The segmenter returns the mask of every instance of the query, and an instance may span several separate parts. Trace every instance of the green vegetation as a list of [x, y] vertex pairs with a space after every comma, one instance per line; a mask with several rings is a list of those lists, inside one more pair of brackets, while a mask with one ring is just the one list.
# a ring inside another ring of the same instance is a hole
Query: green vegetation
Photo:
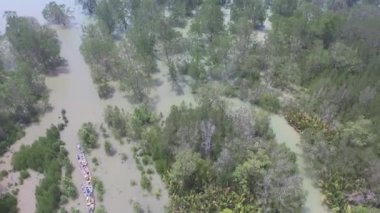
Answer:
[[[164, 175], [168, 185], [171, 198], [169, 209], [174, 212], [198, 212], [202, 211], [213, 212], [219, 212], [226, 208], [242, 212], [253, 212], [262, 209], [276, 209], [288, 212], [295, 212], [301, 209], [304, 195], [301, 186], [301, 180], [297, 173], [294, 154], [289, 151], [285, 146], [279, 145], [273, 141], [273, 136], [269, 128], [269, 119], [260, 114], [253, 114], [248, 111], [239, 111], [235, 114], [231, 115], [227, 113], [224, 101], [218, 97], [214, 87], [208, 87], [198, 91], [198, 107], [194, 108], [184, 105], [172, 107], [171, 112], [162, 128], [158, 124], [152, 123], [148, 125], [138, 125], [142, 132], [142, 150], [135, 150], [136, 155], [144, 156], [151, 155], [159, 172]], [[143, 188], [149, 189], [149, 179], [143, 174], [140, 183]], [[263, 191], [262, 184], [266, 186], [268, 191]], [[271, 183], [265, 182], [269, 178]]]
[[110, 143], [107, 139], [104, 144], [104, 148], [107, 155], [112, 156], [116, 153], [116, 150], [113, 148], [111, 143]]
[[8, 171], [4, 170], [3, 169], [0, 173], [0, 181], [4, 179], [3, 178], [8, 176]]
[[[288, 121], [302, 135], [302, 149], [331, 210], [335, 212], [371, 212], [379, 209], [380, 139], [379, 50], [380, 9], [377, 1], [364, 0], [360, 1], [236, 0], [230, 5], [232, 22], [224, 24], [222, 8], [228, 1], [206, 0], [155, 1], [151, 0], [128, 1], [120, 0], [80, 0], [83, 9], [94, 16], [94, 22], [85, 27], [81, 50], [91, 68], [93, 80], [97, 85], [99, 97], [111, 98], [114, 83], [127, 93], [131, 101], [140, 104], [130, 116], [118, 107], [107, 107], [104, 114], [107, 125], [118, 140], [128, 135], [139, 143], [133, 155], [142, 174], [140, 185], [151, 192], [152, 188], [149, 175], [155, 170], [143, 167], [153, 164], [166, 181], [171, 198], [168, 210], [175, 212], [297, 212], [302, 208], [304, 196], [295, 164], [295, 155], [282, 145], [278, 145], [274, 140], [265, 115], [249, 111], [227, 112], [226, 105], [220, 96], [224, 94], [259, 106], [271, 112], [284, 112]], [[41, 110], [37, 103], [46, 101], [47, 92], [40, 74], [51, 74], [63, 61], [59, 56], [59, 47], [55, 33], [29, 19], [8, 13], [6, 35], [12, 46], [18, 62], [14, 72], [6, 72], [2, 66], [0, 72], [0, 152], [4, 153], [9, 146], [22, 135], [21, 126], [35, 120]], [[40, 147], [37, 142], [30, 147], [24, 147], [14, 159], [15, 169], [24, 171], [29, 168], [45, 173], [45, 177], [37, 191], [37, 209], [46, 208], [52, 213], [59, 205], [51, 200], [62, 200], [61, 195], [71, 196], [70, 185], [57, 176], [62, 166], [72, 171], [67, 160], [54, 160], [66, 155], [50, 143]], [[161, 121], [151, 107], [150, 92], [157, 83], [154, 74], [162, 67], [168, 67], [168, 77], [176, 91], [181, 92], [182, 81], [188, 81], [197, 99], [197, 106], [173, 106], [168, 117]], [[98, 136], [93, 125], [87, 122], [79, 132], [80, 141], [87, 150], [97, 146]], [[58, 23], [67, 18], [60, 5], [50, 3], [43, 14], [49, 21]], [[266, 42], [257, 41], [254, 31], [262, 27], [267, 14], [271, 14], [272, 29], [267, 34]], [[99, 180], [95, 184], [98, 196], [104, 193], [103, 184]], [[190, 32], [184, 35], [175, 27], [190, 26]], [[112, 145], [106, 141], [104, 148], [109, 155], [113, 152]], [[141, 213], [142, 207], [134, 202], [134, 210]], [[224, 85], [216, 87], [203, 85]], [[41, 201], [42, 196], [49, 197]]]
[[99, 162], [97, 158], [95, 157], [92, 158], [92, 164], [93, 162], [95, 166], [98, 166], [99, 164]]
[[121, 109], [116, 106], [112, 107], [113, 106], [107, 106], [105, 109], [104, 113], [105, 121], [107, 125], [111, 130], [113, 134], [116, 138], [122, 138], [126, 136], [127, 135], [128, 123], [128, 117], [126, 113]]
[[34, 20], [29, 18], [10, 15], [7, 18], [7, 22], [6, 35], [17, 55], [20, 59], [29, 63], [31, 67], [37, 70], [42, 73], [49, 74], [54, 73], [55, 69], [60, 66], [63, 65], [64, 61], [60, 56], [60, 48], [56, 33], [50, 29], [45, 26], [41, 26]]
[[72, 178], [64, 177], [62, 181], [62, 191], [63, 195], [74, 200], [76, 199], [78, 195], [76, 189], [76, 188], [71, 179]]
[[101, 206], [97, 207], [95, 213], [107, 213], [107, 212], [104, 206], [103, 205], [99, 205]]
[[96, 0], [77, 0], [77, 2], [81, 5], [83, 10], [85, 10], [88, 14], [92, 15], [95, 11], [96, 10], [97, 2]]
[[59, 4], [59, 6], [56, 2], [52, 1], [53, 2], [49, 2], [45, 7], [42, 12], [43, 16], [49, 23], [54, 24], [66, 26], [70, 24], [71, 15], [72, 11], [63, 4]]
[[142, 188], [150, 192], [151, 192], [152, 188], [151, 182], [149, 178], [145, 175], [142, 175], [141, 177], [140, 184]]
[[140, 203], [136, 202], [134, 202], [133, 205], [133, 212], [136, 213], [144, 213], [144, 212], [143, 208], [142, 208]]
[[266, 13], [264, 5], [264, 2], [260, 0], [238, 0], [234, 2], [232, 10], [232, 19], [236, 21], [241, 17], [245, 17], [250, 19], [251, 23], [256, 27], [258, 27], [262, 26], [264, 21], [266, 17]]
[[103, 197], [105, 193], [105, 191], [103, 183], [99, 178], [95, 177], [93, 177], [92, 182], [94, 186], [96, 193], [97, 198], [99, 201], [103, 201]]
[[124, 153], [121, 154], [121, 159], [124, 161], [128, 160], [128, 155]]
[[1, 212], [13, 213], [17, 213], [18, 212], [17, 205], [17, 198], [12, 195], [8, 193], [7, 193], [0, 195], [0, 208]]
[[157, 116], [153, 113], [149, 107], [149, 106], [144, 104], [134, 109], [134, 111], [130, 119], [130, 124], [134, 134], [134, 138], [141, 139], [142, 135], [142, 130], [147, 127], [158, 122], [158, 116]]
[[67, 165], [66, 161], [68, 160], [67, 153], [63, 146], [64, 144], [60, 139], [60, 134], [58, 128], [53, 126], [47, 130], [45, 137], [41, 137], [30, 146], [22, 146], [19, 152], [15, 153], [13, 157], [12, 162], [15, 170], [27, 171], [25, 169], [31, 169], [44, 174], [44, 178], [40, 183], [36, 190], [37, 210], [38, 213], [47, 212], [53, 212], [58, 210], [60, 203], [69, 197], [76, 198], [76, 190], [68, 176], [67, 176], [62, 179], [62, 169]]
[[28, 179], [26, 178], [30, 177], [30, 173], [26, 170], [21, 170], [20, 173], [20, 178], [23, 179]]
[[80, 129], [79, 128], [78, 134], [80, 141], [85, 150], [88, 152], [92, 149], [98, 147], [98, 135], [93, 124], [94, 123], [88, 122], [83, 124], [82, 125]]
[[268, 70], [273, 70], [273, 83], [283, 89], [294, 92], [298, 88], [306, 88], [306, 94], [302, 94], [300, 100], [291, 108], [287, 110], [287, 119], [302, 135], [302, 143], [307, 161], [311, 166], [326, 199], [326, 204], [335, 212], [344, 212], [351, 208], [360, 211], [370, 212], [369, 208], [378, 207], [380, 193], [378, 177], [380, 173], [377, 165], [380, 161], [379, 130], [380, 126], [379, 93], [377, 89], [379, 85], [379, 38], [371, 36], [379, 33], [380, 25], [377, 21], [380, 17], [380, 10], [370, 1], [346, 1], [330, 1], [325, 5], [314, 2], [298, 2], [294, 0], [275, 0], [272, 5], [272, 30], [268, 38], [268, 58], [271, 62]]
[[[34, 19], [18, 16], [13, 12], [7, 12], [5, 15], [7, 19], [6, 35], [0, 38], [2, 41], [8, 40], [11, 45], [11, 49], [2, 53], [1, 57], [11, 55], [15, 57], [15, 67], [3, 67], [0, 62], [0, 120], [1, 125], [0, 130], [0, 155], [4, 154], [10, 145], [23, 136], [22, 128], [26, 125], [37, 120], [39, 115], [46, 110], [48, 94], [42, 74], [53, 74], [58, 66], [62, 65], [64, 61], [59, 55], [60, 47], [55, 32], [44, 26], [40, 26]], [[4, 58], [0, 58], [1, 63]]]

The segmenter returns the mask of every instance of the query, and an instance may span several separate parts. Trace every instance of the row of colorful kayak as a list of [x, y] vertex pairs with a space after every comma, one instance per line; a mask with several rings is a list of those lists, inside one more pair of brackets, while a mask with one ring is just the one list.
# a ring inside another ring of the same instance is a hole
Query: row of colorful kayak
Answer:
[[77, 159], [80, 166], [80, 170], [83, 176], [85, 181], [81, 186], [82, 191], [86, 198], [86, 204], [87, 208], [90, 213], [94, 212], [95, 206], [95, 201], [92, 183], [91, 182], [92, 177], [91, 176], [90, 171], [87, 160], [86, 160], [84, 152], [80, 145], [78, 143], [77, 148], [78, 150]]

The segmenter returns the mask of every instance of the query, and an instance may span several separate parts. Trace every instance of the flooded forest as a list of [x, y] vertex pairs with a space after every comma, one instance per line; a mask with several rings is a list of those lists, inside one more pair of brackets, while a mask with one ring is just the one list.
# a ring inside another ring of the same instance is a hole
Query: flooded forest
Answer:
[[1, 0], [0, 8], [0, 213], [130, 213], [328, 213], [380, 213], [380, 0], [55, 0]]

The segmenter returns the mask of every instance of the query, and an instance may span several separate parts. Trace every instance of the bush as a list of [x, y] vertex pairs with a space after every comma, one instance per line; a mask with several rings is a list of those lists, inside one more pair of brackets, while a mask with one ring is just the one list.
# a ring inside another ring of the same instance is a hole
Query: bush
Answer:
[[131, 119], [131, 125], [134, 132], [135, 137], [139, 139], [141, 139], [141, 136], [144, 129], [144, 127], [154, 124], [159, 120], [158, 116], [157, 116], [149, 109], [148, 105], [144, 104], [137, 108], [135, 108], [134, 112]]
[[271, 112], [275, 112], [275, 113], [279, 110], [280, 106], [280, 104], [278, 98], [274, 95], [268, 92], [265, 92], [261, 94], [258, 101], [257, 100], [257, 105], [258, 105], [264, 109], [265, 109]]
[[3, 169], [0, 173], [0, 181], [4, 179], [3, 178], [8, 176], [8, 171], [4, 170]]
[[1, 212], [12, 213], [16, 213], [18, 212], [17, 205], [17, 201], [16, 197], [10, 194], [11, 193], [7, 193], [0, 196], [0, 208]]
[[127, 132], [127, 114], [116, 106], [112, 107], [113, 106], [107, 106], [104, 111], [105, 121], [108, 127], [109, 127], [116, 138], [121, 138], [126, 136]]
[[128, 160], [128, 158], [127, 154], [123, 153], [122, 152], [121, 159], [122, 157], [122, 161], [124, 161]]
[[144, 155], [142, 159], [142, 162], [145, 166], [149, 164], [149, 157], [145, 155]]
[[104, 144], [104, 148], [107, 155], [112, 156], [114, 155], [116, 151], [115, 150], [112, 146], [112, 145], [107, 139]]
[[63, 194], [68, 197], [69, 197], [74, 200], [75, 199], [76, 199], [78, 195], [77, 192], [77, 191], [75, 186], [70, 178], [65, 177], [62, 182]]
[[154, 174], [154, 170], [150, 168], [148, 168], [146, 172], [146, 173], [150, 175]]
[[143, 208], [142, 208], [140, 203], [136, 202], [134, 202], [133, 207], [133, 212], [136, 213], [144, 213], [144, 212]]
[[162, 190], [160, 188], [159, 190], [155, 192], [155, 195], [156, 199], [160, 199], [160, 198], [162, 194]]
[[97, 89], [98, 93], [98, 96], [103, 99], [107, 99], [112, 98], [113, 94], [115, 90], [111, 85], [110, 87], [108, 83], [102, 83], [100, 84], [99, 84], [97, 88], [98, 90]]
[[35, 194], [37, 202], [36, 208], [36, 212], [55, 212], [59, 207], [62, 192], [61, 190], [60, 183], [62, 176], [62, 167], [65, 165], [61, 162], [68, 158], [62, 153], [66, 153], [62, 145], [64, 144], [60, 139], [59, 131], [57, 127], [54, 126], [48, 129], [45, 137], [41, 137], [30, 146], [25, 146], [21, 147], [20, 151], [14, 154], [12, 161], [15, 170], [21, 170], [32, 169], [44, 174], [44, 178], [37, 187]]
[[99, 205], [101, 206], [97, 207], [95, 212], [98, 213], [107, 213], [107, 212], [104, 206], [103, 205]]
[[69, 24], [71, 15], [71, 12], [68, 7], [67, 7], [63, 4], [58, 5], [56, 2], [52, 1], [46, 5], [42, 12], [43, 16], [49, 23], [61, 25], [65, 26]]
[[104, 186], [102, 181], [95, 177], [92, 180], [94, 187], [96, 191], [97, 199], [98, 197], [99, 201], [103, 201], [103, 197], [105, 193], [105, 191]]
[[141, 177], [140, 184], [142, 188], [150, 192], [151, 192], [152, 188], [151, 182], [149, 178], [145, 175], [142, 175]]
[[94, 158], [93, 156], [92, 161], [94, 164], [94, 165], [98, 166], [99, 164], [98, 160], [95, 156]]
[[23, 179], [28, 179], [26, 178], [30, 177], [30, 173], [26, 170], [22, 170], [20, 173], [20, 178]]
[[78, 132], [79, 137], [82, 144], [85, 150], [87, 151], [90, 149], [96, 148], [98, 145], [97, 140], [98, 142], [98, 135], [95, 129], [93, 124], [89, 122], [85, 123], [84, 123]]

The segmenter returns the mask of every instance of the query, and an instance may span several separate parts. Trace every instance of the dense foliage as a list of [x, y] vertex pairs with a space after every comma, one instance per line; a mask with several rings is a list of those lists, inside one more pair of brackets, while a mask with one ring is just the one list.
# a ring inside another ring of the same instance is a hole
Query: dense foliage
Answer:
[[40, 26], [37, 21], [31, 18], [21, 17], [10, 15], [7, 19], [6, 35], [17, 55], [21, 60], [26, 61], [35, 69], [43, 73], [49, 74], [54, 72], [57, 67], [62, 65], [64, 61], [60, 56], [60, 48], [56, 33], [52, 30], [45, 26]]
[[121, 138], [126, 136], [127, 132], [128, 126], [127, 127], [128, 118], [127, 114], [121, 109], [116, 106], [112, 107], [113, 106], [108, 106], [105, 108], [104, 115], [105, 119], [104, 119], [107, 125], [111, 130], [113, 134], [116, 138]]
[[47, 4], [42, 12], [43, 16], [49, 23], [66, 26], [70, 24], [71, 14], [72, 13], [70, 9], [63, 4], [58, 5], [56, 2], [52, 1]]
[[[236, 115], [229, 113], [218, 98], [221, 94], [241, 99], [271, 111], [284, 110], [288, 120], [302, 135], [302, 147], [326, 199], [327, 205], [335, 212], [349, 211], [358, 212], [379, 208], [379, 154], [380, 103], [379, 88], [380, 11], [377, 1], [346, 1], [250, 0], [235, 0], [230, 6], [228, 1], [206, 0], [162, 0], [158, 1], [148, 0], [102, 0], [96, 10], [96, 22], [88, 27], [84, 36], [82, 50], [91, 67], [95, 82], [105, 86], [113, 79], [137, 102], [148, 102], [150, 89], [155, 85], [152, 77], [159, 66], [160, 70], [168, 69], [168, 77], [179, 92], [184, 76], [189, 76], [192, 92], [201, 94], [198, 107], [180, 106], [173, 107], [163, 126], [158, 125], [158, 119], [145, 104], [135, 110], [128, 122], [134, 138], [140, 140], [144, 152], [152, 156], [157, 169], [167, 180], [172, 200], [170, 209], [175, 212], [230, 211], [244, 212], [269, 211], [296, 212], [301, 208], [303, 197], [294, 164], [295, 158], [287, 149], [274, 143], [268, 131], [267, 120], [256, 114], [243, 113]], [[221, 93], [212, 94], [213, 100], [198, 90], [204, 84], [217, 81], [223, 85]], [[273, 27], [265, 26], [263, 30], [269, 30], [265, 41], [257, 35], [257, 29], [261, 29], [268, 15]], [[231, 7], [231, 21], [223, 19], [224, 5]], [[123, 122], [118, 118], [114, 118], [108, 125]], [[114, 110], [118, 117], [125, 117]], [[242, 131], [251, 125], [250, 130]]]
[[301, 186], [301, 179], [297, 174], [297, 170], [295, 162], [295, 155], [284, 146], [278, 145], [273, 139], [273, 135], [270, 130], [268, 118], [260, 113], [252, 113], [248, 110], [242, 109], [234, 113], [227, 112], [225, 103], [211, 92], [213, 88], [207, 88], [199, 92], [199, 106], [195, 108], [190, 107], [184, 104], [180, 106], [173, 106], [169, 115], [162, 128], [157, 124], [139, 126], [139, 130], [143, 130], [141, 138], [142, 147], [145, 153], [151, 155], [159, 172], [165, 176], [171, 197], [171, 201], [169, 209], [173, 212], [219, 212], [226, 208], [239, 212], [273, 211], [292, 212], [298, 212], [302, 208], [304, 195]]
[[7, 193], [0, 196], [0, 211], [3, 212], [12, 213], [16, 213], [18, 212], [17, 205], [17, 198], [12, 195], [8, 193]]
[[[2, 56], [15, 55], [15, 67], [3, 67], [0, 62], [0, 121], [1, 125], [0, 130], [0, 154], [6, 152], [8, 147], [23, 135], [22, 130], [22, 126], [38, 119], [38, 115], [46, 109], [48, 95], [43, 76], [40, 74], [48, 74], [53, 73], [55, 68], [63, 63], [59, 55], [60, 47], [55, 33], [51, 30], [44, 26], [40, 26], [35, 20], [24, 17], [19, 17], [14, 13], [8, 11], [7, 18], [6, 37], [0, 38], [3, 41], [8, 40], [11, 46], [9, 51], [2, 52]], [[2, 63], [4, 59], [0, 57]]]
[[78, 134], [80, 141], [82, 145], [86, 151], [89, 151], [94, 148], [98, 147], [98, 133], [97, 133], [93, 123], [89, 122], [82, 124], [81, 128], [79, 129]]
[[63, 179], [62, 174], [62, 168], [67, 170], [71, 165], [67, 155], [67, 151], [63, 148], [64, 143], [60, 139], [60, 134], [58, 128], [53, 126], [46, 131], [46, 137], [41, 137], [30, 146], [22, 146], [19, 152], [15, 153], [13, 157], [12, 162], [15, 170], [20, 170], [31, 169], [44, 174], [44, 178], [37, 187], [35, 192], [37, 203], [36, 208], [36, 212], [41, 213], [50, 213], [56, 211], [61, 203], [65, 201], [68, 197], [75, 198], [77, 194], [75, 188], [69, 179], [71, 174], [67, 174]]
[[[348, 211], [348, 205], [362, 205], [361, 209], [368, 207], [379, 207], [380, 200], [379, 181], [380, 170], [378, 166], [380, 161], [379, 128], [379, 110], [380, 96], [378, 91], [379, 85], [379, 45], [380, 40], [378, 36], [380, 27], [379, 23], [380, 9], [370, 1], [364, 1], [360, 4], [356, 4], [357, 1], [330, 1], [326, 4], [279, 0], [275, 0], [272, 7], [273, 17], [273, 30], [270, 34], [269, 41], [267, 45], [271, 62], [273, 83], [288, 91], [300, 86], [308, 89], [307, 94], [303, 95], [300, 103], [292, 109], [288, 116], [289, 122], [302, 131], [303, 147], [316, 175], [319, 179], [319, 184], [327, 198], [326, 202], [335, 212]], [[298, 111], [303, 111], [303, 113], [294, 113]]]

